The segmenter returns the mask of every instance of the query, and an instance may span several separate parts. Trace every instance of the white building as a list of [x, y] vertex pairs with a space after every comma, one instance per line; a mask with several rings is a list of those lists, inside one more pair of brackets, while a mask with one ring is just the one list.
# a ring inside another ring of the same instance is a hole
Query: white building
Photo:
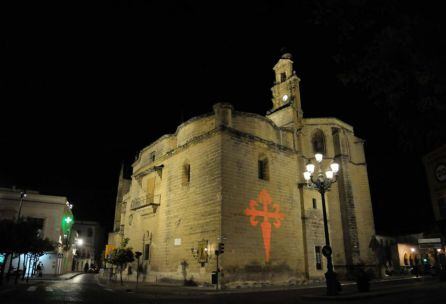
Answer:
[[[39, 224], [41, 230], [40, 235], [43, 238], [48, 238], [53, 244], [56, 249], [52, 252], [48, 252], [41, 256], [39, 260], [43, 265], [43, 274], [53, 275], [62, 274], [71, 271], [72, 267], [73, 255], [72, 250], [70, 250], [71, 228], [73, 221], [72, 206], [68, 203], [67, 198], [63, 196], [43, 195], [36, 191], [25, 191], [14, 188], [0, 188], [0, 219], [17, 219], [20, 211], [20, 218], [30, 219]], [[17, 267], [17, 257], [12, 262], [13, 267]], [[9, 261], [6, 261], [6, 272], [8, 271]], [[23, 261], [23, 254], [20, 260]], [[21, 262], [20, 270], [23, 266]]]

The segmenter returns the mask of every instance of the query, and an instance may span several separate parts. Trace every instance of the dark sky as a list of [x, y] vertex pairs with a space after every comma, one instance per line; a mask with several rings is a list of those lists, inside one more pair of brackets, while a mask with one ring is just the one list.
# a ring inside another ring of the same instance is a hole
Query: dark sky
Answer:
[[[166, 133], [173, 133], [181, 122], [200, 114], [211, 111], [214, 103], [223, 101], [232, 103], [236, 109], [263, 114], [271, 108], [272, 67], [279, 57], [281, 48], [285, 46], [294, 54], [295, 69], [301, 80], [302, 106], [306, 117], [337, 117], [354, 126], [356, 135], [366, 140], [366, 150], [376, 227], [379, 232], [399, 232], [416, 231], [427, 227], [433, 218], [421, 158], [421, 149], [406, 150], [396, 145], [399, 129], [387, 121], [388, 113], [372, 101], [365, 86], [344, 85], [339, 76], [347, 67], [336, 59], [339, 54], [347, 56], [352, 48], [357, 51], [366, 45], [366, 37], [375, 35], [372, 30], [362, 33], [359, 26], [353, 38], [340, 45], [340, 38], [346, 30], [335, 18], [326, 23], [317, 20], [317, 16], [331, 13], [315, 1], [297, 1], [279, 4], [274, 1], [258, 1], [250, 5], [232, 4], [228, 2], [212, 6], [207, 2], [191, 4], [168, 1], [127, 1], [90, 4], [84, 7], [58, 3], [53, 5], [6, 7], [1, 39], [1, 56], [0, 185], [24, 187], [49, 194], [66, 195], [73, 204], [76, 218], [101, 221], [109, 230], [112, 224], [118, 175], [122, 161], [129, 166], [139, 150]], [[426, 16], [436, 11], [435, 6], [426, 12], [413, 7], [406, 7], [400, 15], [436, 22]], [[381, 30], [391, 17], [372, 16]], [[429, 41], [439, 40], [426, 32], [422, 35]], [[354, 19], [354, 11], [347, 8], [344, 14]], [[362, 63], [357, 59], [348, 63], [357, 67]]]

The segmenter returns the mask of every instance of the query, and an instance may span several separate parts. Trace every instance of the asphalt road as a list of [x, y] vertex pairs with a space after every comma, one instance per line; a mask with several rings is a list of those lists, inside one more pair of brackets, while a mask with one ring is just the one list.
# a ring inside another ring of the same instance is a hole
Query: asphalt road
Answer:
[[[253, 304], [274, 303], [284, 304], [289, 303], [297, 304], [318, 303], [361, 303], [380, 304], [384, 303], [397, 304], [445, 303], [446, 295], [446, 283], [439, 285], [435, 282], [409, 282], [404, 284], [398, 283], [382, 286], [379, 290], [404, 288], [404, 292], [393, 294], [382, 295], [378, 297], [332, 301], [326, 301], [310, 297], [313, 295], [322, 295], [322, 289], [306, 290], [289, 290], [265, 292], [231, 293], [215, 295], [199, 295], [192, 297], [186, 297], [179, 295], [157, 295], [146, 291], [138, 293], [112, 289], [105, 285], [100, 284], [94, 274], [81, 274], [69, 280], [63, 281], [45, 281], [33, 282], [29, 285], [21, 284], [9, 290], [0, 290], [0, 304], [15, 303], [107, 303], [131, 304], [186, 303], [216, 303], [220, 304], [233, 303]], [[309, 297], [301, 297], [305, 294]]]

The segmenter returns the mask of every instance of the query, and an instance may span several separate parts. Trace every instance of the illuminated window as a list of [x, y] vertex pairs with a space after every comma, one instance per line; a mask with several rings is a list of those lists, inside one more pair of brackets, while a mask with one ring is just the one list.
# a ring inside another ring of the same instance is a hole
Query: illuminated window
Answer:
[[188, 185], [190, 183], [191, 177], [191, 168], [189, 163], [185, 163], [183, 166], [183, 170], [182, 183], [184, 185]]
[[315, 198], [313, 198], [312, 201], [313, 205], [313, 209], [317, 209], [317, 202]]
[[314, 154], [319, 153], [325, 154], [325, 136], [323, 132], [319, 129], [313, 133], [312, 140], [311, 139]]
[[321, 270], [322, 270], [322, 264], [321, 247], [319, 246], [315, 246], [315, 250], [316, 264], [316, 269]]
[[286, 79], [286, 73], [284, 72], [280, 74], [281, 78], [281, 82], [284, 82]]
[[260, 157], [258, 161], [258, 178], [264, 180], [269, 180], [269, 168], [268, 159], [265, 157]]
[[150, 244], [145, 244], [144, 247], [144, 260], [149, 260], [150, 256]]

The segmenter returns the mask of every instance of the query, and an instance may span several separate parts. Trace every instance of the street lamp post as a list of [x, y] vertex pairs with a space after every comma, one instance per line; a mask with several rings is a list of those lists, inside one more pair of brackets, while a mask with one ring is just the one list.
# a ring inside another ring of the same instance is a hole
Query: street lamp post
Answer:
[[20, 201], [18, 213], [17, 220], [18, 222], [20, 219], [21, 213], [23, 201], [26, 196], [27, 196], [26, 191], [21, 191], [20, 196]]
[[306, 172], [303, 172], [308, 188], [317, 190], [321, 194], [323, 214], [324, 227], [325, 241], [326, 243], [322, 250], [323, 255], [327, 258], [327, 271], [325, 274], [327, 289], [327, 295], [331, 296], [337, 294], [338, 290], [338, 283], [336, 278], [336, 274], [333, 270], [332, 255], [332, 251], [330, 243], [325, 200], [325, 194], [330, 188], [332, 184], [336, 182], [336, 175], [339, 170], [339, 164], [333, 161], [324, 173], [321, 166], [323, 155], [320, 153], [316, 153], [315, 158], [318, 170], [316, 172], [316, 165], [310, 163], [306, 165]]

